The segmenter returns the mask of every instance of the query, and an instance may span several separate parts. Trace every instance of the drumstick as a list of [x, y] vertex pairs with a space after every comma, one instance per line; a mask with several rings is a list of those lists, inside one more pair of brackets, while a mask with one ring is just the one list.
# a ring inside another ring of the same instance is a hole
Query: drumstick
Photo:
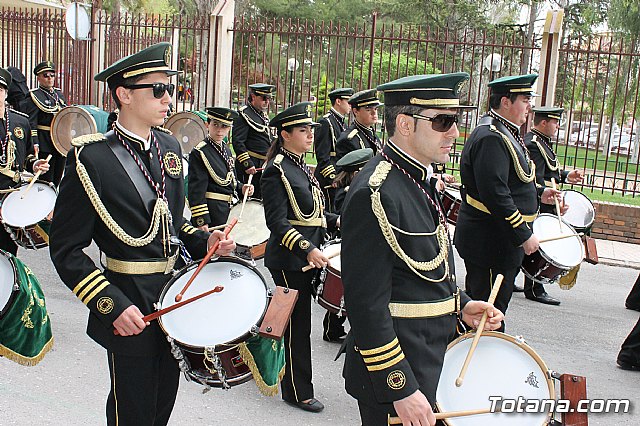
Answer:
[[[478, 409], [474, 410], [452, 411], [449, 412], [434, 413], [436, 420], [440, 420], [450, 418], [468, 416], [492, 413], [491, 409]], [[388, 424], [391, 425], [403, 424], [400, 417], [389, 417]]]
[[[556, 212], [561, 234], [563, 229], [559, 202], [557, 198], [557, 197], [554, 196], [555, 205], [556, 209]], [[551, 180], [552, 186], [554, 190], [557, 190], [555, 178], [551, 178]]]
[[214, 230], [216, 230], [224, 228], [229, 224], [226, 223], [224, 224], [212, 227], [209, 227], [208, 230], [210, 232]]
[[[242, 217], [246, 202], [248, 197], [249, 190], [248, 186], [247, 189], [244, 194], [241, 210], [240, 214], [238, 218], [238, 221], [240, 221]], [[250, 174], [248, 180], [247, 185], [251, 185], [252, 180], [254, 175], [252, 174]]]
[[[311, 265], [307, 265], [302, 268], [302, 272], [306, 272], [310, 270], [315, 268], [315, 267]], [[339, 250], [338, 252], [332, 254], [328, 256], [327, 255], [327, 259], [331, 259], [340, 255], [340, 254]]]
[[567, 238], [576, 237], [581, 238], [584, 234], [582, 233], [579, 233], [575, 234], [563, 234], [558, 236], [552, 237], [547, 238], [539, 240], [540, 244], [544, 243], [558, 240]]
[[[28, 186], [25, 190], [23, 194], [21, 195], [21, 199], [24, 199], [25, 197], [32, 187], [42, 172], [41, 168], [34, 176], [31, 180]], [[45, 163], [49, 164], [48, 163], [52, 157], [50, 153], [45, 160]]]
[[[484, 326], [488, 318], [488, 311], [485, 310], [478, 326], [470, 348], [461, 370], [460, 374], [456, 380], [455, 383], [457, 387], [461, 386], [469, 364], [484, 328]], [[493, 304], [496, 298], [502, 283], [503, 278], [504, 278], [502, 274], [497, 274], [493, 287], [488, 300], [488, 303]]]
[[[220, 239], [214, 243], [214, 244], [209, 250], [198, 266], [194, 273], [187, 282], [183, 288], [175, 297], [175, 302], [180, 302], [184, 294], [187, 290], [196, 277], [200, 272], [204, 266], [211, 258], [220, 245]], [[229, 233], [237, 223], [237, 219], [233, 218], [225, 229], [224, 234], [224, 238], [226, 239]]]
[[[222, 291], [225, 288], [222, 286], [217, 286], [211, 290], [207, 291], [175, 304], [168, 307], [147, 315], [142, 318], [145, 323], [154, 320], [163, 315], [183, 306], [193, 302], [208, 295]], [[114, 329], [114, 335], [119, 335], [118, 329]]]

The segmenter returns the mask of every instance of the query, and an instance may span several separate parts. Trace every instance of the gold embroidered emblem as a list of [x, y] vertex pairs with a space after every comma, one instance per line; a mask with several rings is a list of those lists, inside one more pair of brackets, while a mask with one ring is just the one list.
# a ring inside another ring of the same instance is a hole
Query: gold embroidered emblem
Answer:
[[231, 116], [231, 113], [230, 111], [226, 113], [226, 117], [228, 120]]
[[203, 218], [200, 217], [196, 219], [196, 224], [199, 226], [201, 226], [205, 224]]
[[98, 310], [101, 314], [106, 315], [112, 312], [114, 305], [113, 299], [109, 297], [101, 297], [97, 302], [97, 308]]
[[306, 240], [305, 241], [304, 239], [299, 242], [299, 247], [304, 250], [308, 249], [310, 247], [310, 243]]
[[172, 49], [171, 45], [170, 47], [169, 45], [165, 51], [164, 60], [166, 65], [168, 66], [170, 65], [170, 61]]
[[176, 177], [180, 175], [182, 171], [182, 163], [180, 157], [174, 152], [169, 151], [164, 155], [163, 160], [164, 166], [167, 173], [173, 177]]
[[17, 138], [22, 139], [24, 138], [24, 129], [20, 127], [16, 127], [13, 129], [13, 133]]
[[388, 374], [387, 383], [390, 388], [396, 390], [400, 390], [405, 386], [406, 382], [406, 376], [401, 370], [395, 370]]

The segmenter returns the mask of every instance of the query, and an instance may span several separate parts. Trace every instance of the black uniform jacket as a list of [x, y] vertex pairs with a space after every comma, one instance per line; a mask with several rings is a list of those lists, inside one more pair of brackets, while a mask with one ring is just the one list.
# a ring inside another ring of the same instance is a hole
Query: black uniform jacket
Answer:
[[[192, 216], [192, 222], [199, 226], [206, 225], [220, 225], [226, 222], [231, 202], [206, 198], [206, 192], [228, 196], [240, 196], [242, 184], [237, 181], [233, 164], [233, 159], [230, 148], [224, 143], [214, 146], [215, 142], [208, 138], [196, 145], [189, 157], [189, 171], [188, 198]], [[214, 217], [218, 221], [223, 220], [219, 223], [213, 223]], [[222, 149], [225, 153], [226, 159], [221, 155]]]
[[[33, 164], [35, 160], [31, 134], [31, 130], [27, 114], [8, 109], [9, 132], [11, 133], [11, 139], [15, 144], [15, 159], [10, 168], [5, 170], [8, 143], [4, 144], [0, 148], [0, 189], [6, 189], [17, 186], [19, 179], [19, 172], [24, 170], [33, 171]], [[5, 141], [7, 132], [7, 124], [4, 117], [0, 117], [0, 140]]]
[[267, 120], [263, 117], [250, 104], [242, 107], [238, 110], [239, 116], [234, 121], [232, 139], [232, 143], [236, 156], [238, 170], [243, 172], [247, 169], [252, 167], [261, 168], [266, 159], [266, 154], [272, 142], [272, 134]]
[[314, 175], [323, 188], [331, 185], [336, 174], [336, 142], [338, 138], [345, 129], [344, 122], [344, 117], [340, 116], [333, 108], [318, 121], [321, 126], [316, 129], [314, 136], [314, 143], [317, 166], [315, 170]]
[[460, 170], [463, 187], [462, 195], [463, 199], [457, 221], [454, 241], [459, 254], [467, 261], [480, 266], [493, 266], [512, 267], [521, 265], [524, 254], [521, 245], [533, 234], [530, 225], [538, 211], [538, 190], [536, 186], [533, 166], [526, 151], [503, 124], [487, 114], [480, 121], [465, 144], [461, 157]]
[[370, 148], [372, 149], [375, 155], [382, 146], [382, 143], [371, 127], [363, 126], [354, 119], [352, 124], [340, 135], [336, 143], [336, 160], [338, 160], [348, 153], [357, 149]]
[[[287, 155], [280, 153], [267, 163], [261, 181], [266, 221], [267, 226], [271, 232], [266, 248], [265, 259], [265, 266], [274, 269], [293, 271], [299, 271], [308, 264], [306, 255], [315, 248], [319, 248], [325, 237], [328, 227], [331, 231], [335, 227], [338, 216], [330, 213], [325, 213], [320, 190], [312, 190], [312, 183], [307, 175], [300, 165]], [[300, 213], [313, 222], [306, 222], [310, 225], [306, 227], [294, 211], [294, 203], [298, 206]], [[290, 189], [292, 198], [287, 190], [287, 185]], [[305, 160], [300, 158], [300, 163]]]
[[[171, 247], [172, 253], [164, 253], [162, 228], [150, 243], [141, 247], [134, 247], [121, 241], [106, 225], [89, 198], [77, 171], [77, 155], [107, 212], [126, 233], [133, 237], [143, 236], [149, 230], [154, 199], [146, 206], [128, 173], [143, 173], [137, 168], [126, 172], [108, 144], [122, 144], [113, 130], [104, 135], [98, 134], [79, 138], [87, 143], [81, 148], [75, 147], [68, 153], [65, 174], [61, 183], [50, 233], [50, 251], [53, 262], [62, 280], [89, 309], [88, 335], [110, 351], [130, 355], [152, 355], [166, 344], [166, 338], [155, 320], [140, 335], [123, 337], [113, 335], [113, 321], [130, 305], [135, 304], [145, 316], [153, 311], [161, 291], [170, 278], [171, 274], [124, 275], [108, 270], [101, 272], [83, 250], [95, 241], [103, 256], [126, 261], [161, 259], [175, 252], [176, 246]], [[172, 234], [176, 230], [194, 259], [202, 258], [206, 252], [208, 234], [193, 227], [183, 218], [184, 190], [180, 146], [175, 138], [157, 129], [151, 129], [160, 146], [165, 173], [166, 195], [173, 220]], [[161, 182], [161, 170], [153, 143], [151, 147], [150, 171], [156, 182]], [[118, 129], [118, 134], [139, 156], [142, 149], [141, 144], [129, 138]]]
[[51, 123], [56, 113], [66, 106], [66, 101], [63, 94], [60, 89], [56, 88], [49, 90], [39, 87], [30, 91], [30, 97], [24, 101], [24, 108], [29, 117], [32, 133], [33, 143], [39, 145], [40, 151], [49, 153], [56, 152], [51, 139], [50, 132]]
[[555, 179], [556, 183], [565, 183], [569, 171], [560, 170], [556, 154], [552, 148], [552, 143], [550, 138], [535, 129], [533, 129], [524, 136], [524, 141], [529, 151], [532, 160], [535, 164], [536, 170], [536, 180], [537, 184], [547, 187], [552, 187], [551, 178]]
[[[401, 318], [391, 317], [389, 302], [420, 304], [448, 299], [459, 292], [454, 273], [453, 254], [446, 229], [441, 227], [440, 242], [434, 234], [439, 223], [438, 213], [421, 189], [402, 172], [385, 160], [381, 155], [376, 155], [356, 176], [349, 189], [341, 218], [342, 246], [341, 255], [342, 277], [351, 330], [346, 340], [346, 359], [343, 372], [348, 393], [359, 400], [369, 403], [389, 403], [404, 398], [420, 389], [433, 405], [447, 344], [456, 336], [456, 314], [428, 318]], [[427, 168], [400, 151], [391, 140], [382, 148], [385, 154], [413, 177], [435, 202], [440, 203], [428, 178]], [[427, 262], [446, 254], [431, 270], [413, 271], [393, 248], [393, 239], [397, 239], [399, 249], [414, 261]], [[460, 304], [463, 308], [470, 298], [460, 291]], [[379, 196], [380, 205], [373, 200]]]

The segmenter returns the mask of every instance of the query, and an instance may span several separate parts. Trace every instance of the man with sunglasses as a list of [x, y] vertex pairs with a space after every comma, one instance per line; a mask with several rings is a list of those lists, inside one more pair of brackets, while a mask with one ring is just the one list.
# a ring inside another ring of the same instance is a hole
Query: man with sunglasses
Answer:
[[65, 158], [54, 147], [51, 136], [51, 123], [55, 115], [66, 106], [66, 101], [62, 91], [58, 88], [54, 87], [56, 74], [55, 65], [50, 61], [44, 61], [35, 66], [33, 72], [36, 76], [38, 87], [30, 91], [30, 97], [24, 101], [24, 110], [28, 114], [32, 130], [32, 136], [37, 158], [45, 158], [49, 155], [53, 156], [49, 162], [50, 168], [48, 172], [41, 175], [40, 179], [51, 182], [57, 186], [61, 180], [64, 168]]
[[[157, 310], [153, 305], [160, 300], [160, 293], [172, 277], [172, 271], [185, 264], [179, 256], [185, 248], [195, 260], [204, 257], [207, 247], [222, 239], [217, 255], [228, 255], [234, 247], [233, 241], [225, 239], [223, 232], [208, 233], [193, 227], [183, 217], [185, 197], [180, 143], [160, 126], [164, 123], [174, 89], [169, 77], [178, 73], [170, 68], [170, 43], [159, 43], [120, 60], [95, 76], [95, 80], [107, 83], [114, 101], [120, 112], [112, 130], [104, 134], [85, 135], [73, 140], [67, 159], [66, 174], [61, 183], [51, 227], [50, 250], [52, 260], [62, 280], [89, 309], [88, 335], [107, 350], [111, 387], [106, 406], [107, 425], [167, 425], [174, 404], [179, 384], [180, 369], [171, 352], [171, 347], [157, 321], [145, 322], [142, 317]], [[94, 241], [102, 253], [103, 271], [83, 251]], [[194, 296], [187, 291], [185, 298]]]
[[243, 183], [248, 183], [249, 175], [254, 175], [252, 181], [254, 188], [253, 198], [262, 199], [260, 180], [263, 172], [256, 170], [262, 168], [265, 162], [267, 153], [272, 143], [274, 137], [269, 122], [268, 114], [269, 106], [275, 86], [263, 83], [249, 84], [249, 94], [246, 104], [238, 110], [239, 116], [234, 121], [233, 128], [232, 143], [236, 156], [236, 167], [238, 171], [238, 179]]
[[361, 422], [365, 426], [388, 425], [388, 416], [399, 416], [405, 425], [435, 425], [434, 409], [436, 390], [447, 345], [455, 336], [458, 317], [471, 326], [477, 326], [484, 311], [488, 309], [487, 329], [499, 328], [503, 314], [486, 302], [473, 301], [457, 287], [454, 269], [454, 258], [440, 199], [434, 187], [432, 163], [446, 163], [459, 132], [456, 125], [459, 109], [466, 108], [459, 103], [459, 88], [470, 78], [467, 73], [409, 76], [377, 87], [384, 93], [385, 108], [384, 115], [389, 138], [381, 152], [367, 163], [350, 184], [341, 218], [342, 240], [341, 260], [345, 302], [351, 326], [344, 345], [346, 357], [343, 373], [347, 392], [358, 400]]
[[377, 97], [377, 91], [373, 89], [371, 90], [366, 90], [355, 93], [348, 101], [354, 118], [352, 122], [339, 137], [336, 143], [336, 160], [340, 159], [345, 155], [350, 152], [357, 149], [369, 148], [374, 151], [374, 155], [382, 148], [382, 144], [375, 131], [374, 127], [378, 121], [378, 108], [383, 105]]
[[489, 99], [490, 111], [482, 117], [463, 148], [460, 165], [462, 188], [462, 204], [459, 211], [454, 240], [458, 252], [464, 260], [467, 272], [465, 286], [467, 293], [474, 298], [487, 301], [496, 276], [502, 274], [504, 279], [494, 305], [505, 314], [512, 295], [515, 278], [518, 273], [525, 254], [531, 254], [539, 248], [538, 238], [532, 232], [531, 224], [537, 215], [540, 196], [543, 203], [554, 204], [555, 197], [560, 195], [559, 191], [536, 185], [535, 168], [520, 132], [520, 127], [526, 123], [528, 114], [531, 109], [531, 97], [535, 96], [533, 86], [537, 78], [536, 74], [503, 77], [488, 83], [491, 90]]

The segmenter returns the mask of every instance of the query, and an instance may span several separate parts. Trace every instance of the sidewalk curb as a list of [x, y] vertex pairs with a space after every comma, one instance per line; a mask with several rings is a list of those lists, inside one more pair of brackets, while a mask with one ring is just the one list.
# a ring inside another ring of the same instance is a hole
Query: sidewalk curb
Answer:
[[640, 270], [640, 262], [630, 261], [626, 260], [614, 259], [599, 257], [599, 263], [602, 264], [612, 266], [622, 267]]

